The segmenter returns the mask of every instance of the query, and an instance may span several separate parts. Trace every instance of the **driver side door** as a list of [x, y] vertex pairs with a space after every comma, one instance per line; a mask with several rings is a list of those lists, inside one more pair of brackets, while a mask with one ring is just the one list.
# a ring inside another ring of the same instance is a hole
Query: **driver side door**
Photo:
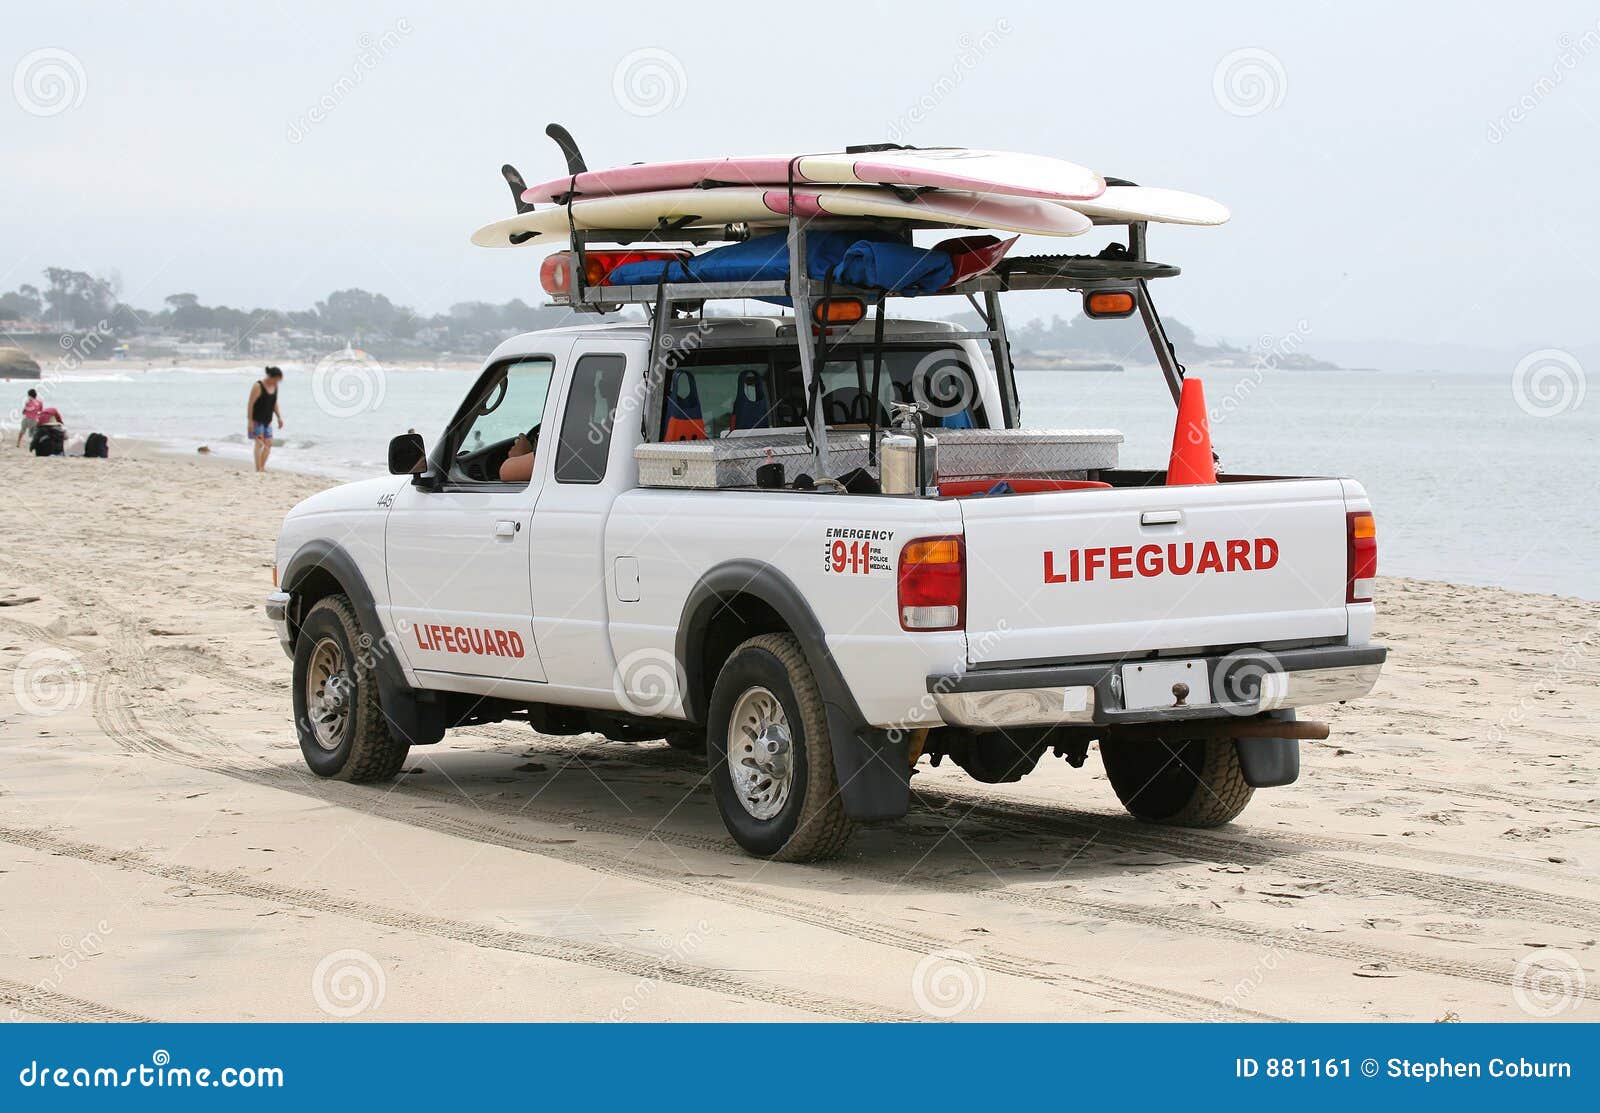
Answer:
[[385, 542], [391, 627], [397, 634], [401, 649], [423, 687], [515, 697], [518, 684], [541, 683], [547, 678], [534, 641], [532, 595], [529, 570], [532, 516], [549, 469], [543, 454], [535, 450], [531, 481], [503, 482], [499, 469], [516, 437], [541, 427], [559, 359], [555, 352], [498, 361], [485, 372], [430, 458], [430, 473], [437, 478], [437, 489], [412, 484], [396, 494], [387, 521]]

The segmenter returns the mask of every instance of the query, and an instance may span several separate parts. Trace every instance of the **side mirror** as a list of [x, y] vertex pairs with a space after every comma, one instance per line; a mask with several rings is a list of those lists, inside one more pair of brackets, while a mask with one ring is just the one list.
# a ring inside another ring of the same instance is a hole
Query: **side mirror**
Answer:
[[420, 474], [426, 467], [427, 460], [425, 444], [422, 435], [412, 432], [392, 437], [388, 447], [388, 467], [391, 474], [399, 475]]

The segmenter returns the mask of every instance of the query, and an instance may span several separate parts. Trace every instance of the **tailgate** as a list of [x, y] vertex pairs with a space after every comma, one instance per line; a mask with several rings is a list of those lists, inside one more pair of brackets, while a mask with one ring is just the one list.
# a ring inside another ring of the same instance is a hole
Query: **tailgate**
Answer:
[[1332, 478], [1232, 482], [1200, 486], [1130, 488], [962, 499], [967, 559], [967, 632], [971, 663], [1020, 663], [1078, 657], [1113, 657], [1162, 649], [1259, 644], [1293, 639], [1343, 637], [1346, 633], [1346, 512], [1341, 482]]

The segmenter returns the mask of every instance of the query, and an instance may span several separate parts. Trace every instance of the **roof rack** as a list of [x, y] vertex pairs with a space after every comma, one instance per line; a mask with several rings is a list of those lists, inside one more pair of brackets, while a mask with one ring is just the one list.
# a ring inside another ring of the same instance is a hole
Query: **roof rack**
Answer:
[[[811, 231], [841, 229], [905, 234], [915, 229], [952, 229], [951, 225], [914, 221], [790, 216], [787, 225], [789, 273], [786, 279], [766, 281], [661, 283], [620, 286], [586, 285], [584, 255], [591, 244], [669, 243], [698, 245], [742, 241], [752, 234], [749, 225], [692, 226], [682, 221], [652, 229], [569, 229], [573, 291], [553, 300], [579, 311], [605, 313], [629, 304], [645, 306], [651, 323], [643, 433], [646, 441], [656, 439], [657, 423], [650, 418], [663, 407], [667, 374], [686, 353], [677, 350], [668, 327], [679, 308], [703, 308], [705, 301], [784, 297], [791, 301], [796, 322], [813, 320], [813, 308], [829, 299], [859, 299], [872, 305], [881, 319], [886, 298], [907, 296], [880, 290], [841, 286], [810, 278], [804, 268], [806, 235]], [[1082, 293], [1098, 289], [1127, 290], [1132, 295], [1175, 404], [1180, 394], [1184, 373], [1145, 285], [1149, 279], [1176, 276], [1179, 268], [1146, 259], [1146, 222], [1125, 222], [1129, 239], [1095, 256], [1048, 255], [1005, 260], [994, 270], [928, 296], [964, 296], [981, 319], [982, 329], [939, 332], [937, 339], [988, 342], [1000, 389], [1003, 425], [1015, 426], [1020, 407], [1000, 294], [1008, 292], [1062, 290]], [[819, 367], [825, 360], [831, 334], [849, 329], [817, 328], [814, 344], [803, 343], [797, 324], [796, 334], [807, 406], [806, 434], [818, 477], [830, 476], [825, 419], [820, 401]], [[775, 231], [782, 225], [761, 226], [761, 231]]]
[[[792, 305], [807, 408], [805, 431], [819, 477], [829, 476], [826, 425], [821, 404], [818, 365], [826, 359], [831, 334], [852, 330], [815, 326], [815, 343], [805, 344], [799, 323], [813, 321], [813, 307], [834, 298], [853, 298], [874, 303], [874, 346], [880, 349], [884, 339], [884, 306], [892, 292], [844, 287], [811, 279], [806, 272], [805, 238], [809, 230], [841, 229], [887, 231], [907, 239], [913, 229], [953, 229], [954, 225], [913, 220], [797, 216], [791, 203], [787, 226], [789, 274], [783, 281], [643, 284], [626, 286], [588, 286], [584, 254], [590, 244], [672, 243], [698, 245], [746, 240], [752, 232], [750, 224], [696, 225], [690, 216], [649, 229], [578, 229], [572, 217], [572, 196], [561, 199], [568, 208], [572, 292], [552, 300], [580, 311], [605, 313], [629, 304], [645, 305], [650, 315], [649, 359], [642, 433], [647, 442], [655, 439], [657, 424], [651, 416], [662, 412], [666, 376], [678, 357], [669, 324], [680, 305], [702, 309], [708, 300], [787, 297]], [[935, 339], [984, 341], [989, 344], [1000, 391], [1003, 426], [1011, 429], [1019, 419], [1020, 407], [1000, 294], [1013, 291], [1117, 289], [1131, 293], [1175, 403], [1180, 397], [1184, 372], [1149, 295], [1147, 280], [1177, 275], [1179, 268], [1147, 260], [1147, 223], [1094, 217], [1095, 225], [1127, 225], [1127, 245], [1113, 244], [1096, 256], [1033, 256], [1004, 261], [992, 271], [926, 296], [963, 295], [980, 317], [982, 329], [941, 331]], [[556, 142], [574, 179], [588, 167], [570, 131], [552, 122], [544, 132]], [[523, 177], [509, 163], [500, 169], [519, 213], [529, 210]], [[876, 463], [877, 413], [873, 410], [868, 463]], [[895, 143], [846, 148], [861, 151], [895, 148]], [[1135, 182], [1107, 177], [1106, 183], [1131, 187]]]

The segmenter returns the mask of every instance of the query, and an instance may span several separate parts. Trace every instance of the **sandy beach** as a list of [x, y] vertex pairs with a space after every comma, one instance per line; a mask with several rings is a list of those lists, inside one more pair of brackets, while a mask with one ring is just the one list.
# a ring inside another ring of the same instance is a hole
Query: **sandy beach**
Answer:
[[949, 765], [917, 773], [918, 802], [905, 822], [861, 832], [845, 860], [821, 866], [768, 865], [743, 856], [723, 832], [697, 762], [658, 743], [624, 747], [592, 736], [548, 739], [512, 724], [469, 730], [416, 750], [392, 787], [318, 782], [303, 768], [290, 720], [289, 666], [261, 612], [281, 513], [328, 481], [284, 473], [253, 474], [213, 459], [132, 453], [119, 443], [111, 460], [35, 459], [5, 445], [0, 566], [0, 1014], [27, 1018], [205, 1020], [895, 1020], [1504, 1020], [1600, 1018], [1600, 824], [1600, 603], [1411, 580], [1381, 581], [1379, 636], [1393, 651], [1377, 692], [1358, 705], [1320, 709], [1334, 736], [1305, 746], [1300, 784], [1262, 792], [1237, 824], [1205, 833], [1140, 825], [1124, 815], [1093, 756], [1080, 771], [1052, 758], [1018, 785], [983, 787]]

